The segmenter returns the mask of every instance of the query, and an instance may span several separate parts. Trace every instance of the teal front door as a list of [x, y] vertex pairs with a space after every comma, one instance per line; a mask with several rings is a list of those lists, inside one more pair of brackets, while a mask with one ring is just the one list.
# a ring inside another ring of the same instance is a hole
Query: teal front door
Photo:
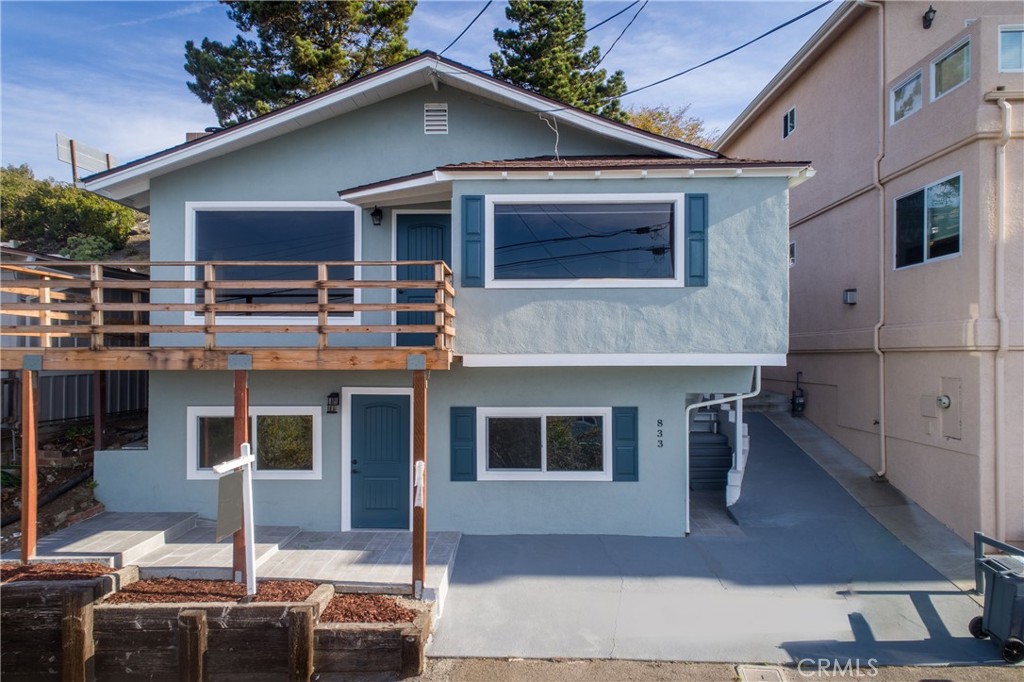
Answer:
[[380, 529], [409, 529], [410, 483], [410, 400], [409, 395], [353, 395], [351, 405], [351, 525], [353, 529], [365, 528]]
[[[446, 214], [399, 214], [397, 218], [396, 255], [398, 261], [444, 261], [451, 264], [451, 217]], [[429, 265], [398, 267], [398, 280], [434, 280], [434, 267]], [[434, 303], [434, 291], [422, 289], [399, 289], [396, 298], [397, 303]], [[434, 314], [429, 312], [398, 312], [397, 325], [433, 325], [435, 321]], [[432, 346], [435, 340], [432, 334], [397, 334], [397, 346]]]

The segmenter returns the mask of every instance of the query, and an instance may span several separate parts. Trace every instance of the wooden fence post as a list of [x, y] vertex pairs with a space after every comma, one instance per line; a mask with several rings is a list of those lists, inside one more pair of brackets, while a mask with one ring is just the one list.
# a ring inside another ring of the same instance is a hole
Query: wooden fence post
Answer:
[[310, 604], [291, 608], [289, 615], [289, 682], [309, 682], [313, 674], [314, 654], [314, 607]]
[[206, 611], [201, 609], [187, 609], [180, 612], [178, 616], [178, 668], [181, 682], [200, 682], [204, 679], [203, 667], [204, 657], [207, 650], [208, 632]]
[[62, 595], [62, 682], [91, 682], [95, 679], [94, 668], [93, 608], [94, 592], [91, 588], [87, 590], [68, 591]]

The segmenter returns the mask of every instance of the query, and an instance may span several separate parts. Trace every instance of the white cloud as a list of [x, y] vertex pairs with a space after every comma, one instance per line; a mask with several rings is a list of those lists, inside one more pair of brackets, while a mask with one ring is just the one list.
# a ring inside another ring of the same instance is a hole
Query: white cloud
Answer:
[[160, 21], [166, 21], [172, 19], [201, 13], [219, 6], [214, 2], [199, 2], [194, 2], [167, 12], [143, 18], [108, 24], [95, 27], [93, 30], [100, 31], [115, 28], [138, 26]]

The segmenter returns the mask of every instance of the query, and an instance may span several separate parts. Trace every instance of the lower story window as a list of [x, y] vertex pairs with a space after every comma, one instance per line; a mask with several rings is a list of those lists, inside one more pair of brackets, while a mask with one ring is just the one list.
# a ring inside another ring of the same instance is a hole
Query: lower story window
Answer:
[[611, 469], [609, 464], [611, 408], [479, 408], [477, 412], [478, 426], [478, 476], [479, 480], [611, 480]]
[[[254, 477], [269, 479], [319, 479], [321, 463], [320, 434], [321, 427], [319, 407], [259, 407], [250, 407], [250, 439], [256, 458]], [[188, 407], [188, 478], [216, 478], [211, 467], [238, 456], [234, 451], [234, 421], [232, 407]]]
[[896, 241], [895, 268], [900, 268], [923, 263], [942, 257], [958, 254], [960, 250], [961, 218], [961, 177], [956, 175], [896, 199]]

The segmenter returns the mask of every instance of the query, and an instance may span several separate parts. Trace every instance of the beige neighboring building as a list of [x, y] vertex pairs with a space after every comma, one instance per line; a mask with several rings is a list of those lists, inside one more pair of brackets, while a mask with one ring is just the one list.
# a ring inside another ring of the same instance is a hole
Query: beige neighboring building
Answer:
[[1024, 541], [1024, 163], [1024, 5], [1020, 2], [845, 2], [722, 135], [716, 149], [735, 158], [808, 158], [818, 175], [790, 192], [791, 308], [788, 366], [766, 369], [765, 390], [791, 393], [799, 371], [807, 394], [806, 415], [920, 505], [966, 539], [977, 529], [1008, 541]]

